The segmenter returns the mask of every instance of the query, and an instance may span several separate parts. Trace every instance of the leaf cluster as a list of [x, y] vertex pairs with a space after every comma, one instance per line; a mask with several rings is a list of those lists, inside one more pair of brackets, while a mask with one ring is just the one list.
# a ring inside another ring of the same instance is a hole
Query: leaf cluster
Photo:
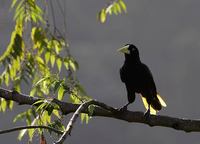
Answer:
[[[90, 99], [77, 79], [75, 73], [78, 68], [78, 63], [70, 54], [68, 48], [68, 44], [62, 36], [53, 34], [44, 19], [44, 10], [38, 5], [36, 0], [13, 0], [12, 3], [11, 8], [15, 9], [14, 22], [15, 20], [15, 28], [12, 33], [10, 41], [4, 53], [0, 57], [0, 68], [4, 70], [0, 75], [0, 82], [1, 86], [11, 87], [14, 90], [18, 92], [22, 92], [24, 83], [25, 84], [29, 85], [30, 89], [25, 90], [30, 92], [30, 96], [38, 96], [42, 99], [36, 102], [31, 109], [29, 109], [19, 114], [15, 117], [14, 122], [18, 120], [25, 120], [28, 126], [41, 125], [50, 126], [57, 129], [63, 130], [64, 126], [61, 121], [62, 116], [58, 111], [59, 107], [51, 101], [55, 98], [62, 100], [70, 101], [73, 103], [81, 103], [86, 100]], [[13, 109], [13, 102], [0, 99], [0, 110], [5, 112], [7, 108]], [[21, 130], [19, 137], [20, 141], [27, 132], [31, 141], [35, 131], [34, 129]], [[82, 120], [88, 121], [89, 117], [85, 114], [82, 114]], [[65, 76], [61, 79], [60, 73], [65, 72]], [[42, 134], [43, 130], [38, 128], [36, 131]]]
[[114, 0], [110, 2], [106, 7], [102, 8], [98, 14], [98, 19], [101, 23], [105, 23], [108, 15], [113, 15], [113, 14], [115, 15], [122, 14], [120, 13], [125, 12], [126, 14], [127, 10], [126, 5], [123, 0]]

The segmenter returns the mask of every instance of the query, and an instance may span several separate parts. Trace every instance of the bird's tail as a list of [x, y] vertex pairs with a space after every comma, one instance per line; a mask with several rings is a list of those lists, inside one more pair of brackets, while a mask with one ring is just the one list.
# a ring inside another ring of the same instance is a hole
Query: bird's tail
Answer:
[[157, 96], [157, 97], [162, 107], [166, 107], [168, 105], [166, 103], [158, 93]]
[[162, 106], [158, 98], [159, 97], [153, 97], [153, 99], [151, 101], [151, 105], [153, 108], [154, 109], [158, 111], [160, 111], [162, 108]]
[[[161, 111], [162, 106], [165, 107], [167, 106], [165, 102], [158, 93], [157, 96], [157, 97], [153, 99], [151, 104], [150, 107], [150, 112], [152, 115], [156, 115], [156, 114], [160, 109]], [[146, 98], [142, 96], [142, 100], [144, 105], [147, 110], [148, 110], [149, 106], [149, 104], [147, 102]]]

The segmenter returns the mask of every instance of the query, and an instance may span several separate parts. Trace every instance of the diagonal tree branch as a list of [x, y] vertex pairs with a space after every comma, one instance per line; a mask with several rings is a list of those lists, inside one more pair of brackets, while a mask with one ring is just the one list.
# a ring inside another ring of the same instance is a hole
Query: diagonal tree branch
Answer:
[[[92, 116], [97, 116], [108, 117], [126, 121], [129, 122], [133, 122], [147, 124], [150, 126], [159, 126], [173, 128], [177, 130], [181, 130], [187, 132], [200, 132], [200, 120], [193, 120], [166, 116], [156, 115], [151, 115], [149, 120], [147, 121], [144, 117], [144, 113], [142, 112], [133, 112], [126, 110], [128, 111], [121, 112], [116, 109], [105, 104], [97, 101], [93, 101], [93, 104], [97, 106], [95, 106], [93, 111]], [[36, 97], [31, 97], [27, 95], [14, 92], [1, 88], [0, 89], [0, 97], [4, 98], [7, 100], [12, 100], [16, 102], [21, 105], [23, 104], [30, 105], [31, 105], [40, 99]], [[60, 111], [65, 115], [76, 111], [80, 106], [80, 104], [74, 104], [60, 101], [54, 98], [52, 102], [56, 103], [60, 108]], [[85, 108], [89, 106], [88, 105], [84, 106], [83, 105], [83, 110], [82, 112], [89, 114], [90, 114], [87, 108]]]
[[75, 112], [71, 118], [67, 126], [65, 131], [57, 142], [54, 143], [57, 144], [62, 144], [65, 140], [67, 137], [67, 136], [71, 134], [71, 131], [73, 127], [73, 125], [77, 119], [79, 115], [82, 111], [86, 109], [86, 105], [88, 106], [94, 102], [95, 101], [90, 100], [92, 101], [89, 101], [82, 103], [79, 107]]

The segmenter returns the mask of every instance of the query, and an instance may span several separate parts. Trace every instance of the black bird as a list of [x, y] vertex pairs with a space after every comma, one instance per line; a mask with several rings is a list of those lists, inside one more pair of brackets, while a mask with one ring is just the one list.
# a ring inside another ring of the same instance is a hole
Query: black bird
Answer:
[[127, 107], [129, 104], [134, 102], [135, 98], [135, 93], [137, 93], [141, 94], [143, 102], [147, 111], [144, 116], [148, 116], [151, 114], [156, 114], [156, 112], [162, 109], [162, 106], [166, 106], [165, 102], [162, 99], [157, 93], [157, 91], [155, 83], [153, 79], [153, 77], [149, 69], [146, 65], [142, 63], [139, 56], [139, 52], [135, 45], [131, 44], [128, 44], [123, 47], [117, 50], [125, 54], [125, 61], [123, 65], [120, 70], [120, 74], [121, 80], [125, 84], [127, 91], [128, 102], [121, 110], [127, 109]]

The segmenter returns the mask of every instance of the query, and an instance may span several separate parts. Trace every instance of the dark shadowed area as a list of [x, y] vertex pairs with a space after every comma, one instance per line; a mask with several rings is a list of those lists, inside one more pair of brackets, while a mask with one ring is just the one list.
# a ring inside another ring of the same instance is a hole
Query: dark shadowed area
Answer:
[[[127, 5], [128, 13], [118, 16], [111, 16], [105, 24], [100, 24], [96, 19], [96, 14], [106, 3], [106, 1], [82, 0], [71, 1], [67, 0], [66, 5], [67, 33], [71, 51], [79, 63], [80, 68], [77, 73], [80, 81], [84, 86], [90, 96], [109, 105], [116, 107], [122, 107], [127, 101], [125, 86], [121, 81], [119, 75], [119, 70], [124, 60], [124, 56], [115, 50], [127, 43], [133, 43], [139, 48], [141, 60], [148, 65], [152, 72], [160, 95], [166, 100], [168, 107], [159, 112], [159, 114], [184, 118], [199, 119], [200, 99], [199, 93], [200, 71], [200, 11], [199, 9], [200, 1], [194, 0], [153, 0], [149, 1], [145, 0], [124, 0]], [[66, 143], [74, 144], [79, 143], [100, 144], [104, 143], [117, 144], [149, 143], [160, 144], [178, 144], [176, 143], [186, 144], [190, 143], [195, 144], [199, 144], [199, 137], [200, 133], [186, 133], [167, 128], [159, 127], [151, 127], [142, 124], [132, 123], [101, 117], [96, 117], [91, 119], [88, 125], [77, 122], [71, 134]], [[6, 47], [10, 39], [10, 35], [13, 28], [12, 13], [9, 9], [10, 2], [5, 0], [1, 0], [0, 11], [0, 55]], [[27, 106], [16, 106], [12, 112], [0, 113], [0, 129], [5, 129], [13, 126], [20, 125], [20, 123], [12, 124], [12, 119], [16, 113], [23, 111]], [[12, 143], [26, 143], [25, 141], [21, 142], [16, 140], [17, 132], [4, 135], [0, 135], [1, 142]], [[135, 103], [130, 106], [129, 110], [136, 110], [145, 111], [140, 98], [136, 97]], [[61, 17], [57, 17], [57, 24], [62, 21]]]

